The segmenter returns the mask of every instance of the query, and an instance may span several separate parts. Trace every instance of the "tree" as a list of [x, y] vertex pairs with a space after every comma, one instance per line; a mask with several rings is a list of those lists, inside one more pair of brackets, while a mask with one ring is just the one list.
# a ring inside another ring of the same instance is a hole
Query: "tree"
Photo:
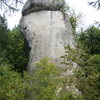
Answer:
[[100, 0], [95, 0], [97, 1], [89, 2], [89, 4], [93, 6], [99, 10], [100, 8]]
[[16, 70], [20, 72], [24, 72], [22, 71], [26, 70], [26, 68], [28, 60], [28, 55], [29, 51], [28, 53], [29, 50], [27, 44], [26, 46], [26, 42], [21, 34], [21, 31], [19, 26], [17, 27], [16, 27], [12, 30], [8, 32], [8, 41], [6, 47], [6, 58], [8, 59], [9, 63], [10, 64], [14, 66], [14, 70]]
[[89, 56], [89, 57], [85, 63], [84, 61], [84, 66], [82, 67], [81, 65], [80, 67], [76, 73], [76, 75], [78, 79], [77, 83], [77, 87], [81, 92], [83, 95], [85, 99], [86, 100], [91, 100], [91, 99], [95, 100], [99, 100], [100, 96], [99, 91], [100, 93], [100, 87], [99, 89], [100, 85], [100, 79], [99, 81], [100, 77], [100, 73], [99, 75], [100, 71], [100, 55], [92, 55], [94, 56]]
[[5, 17], [1, 17], [0, 15], [0, 65], [6, 62], [7, 62], [7, 60], [5, 56], [6, 50], [6, 46], [8, 42], [8, 34], [9, 30], [7, 29], [7, 25]]
[[[54, 63], [50, 62], [50, 61], [47, 57], [42, 59], [37, 63], [36, 64], [36, 69], [34, 73], [30, 75], [32, 76], [28, 78], [30, 83], [31, 91], [27, 93], [29, 94], [27, 95], [31, 95], [28, 97], [33, 97], [33, 99], [38, 100], [85, 100], [82, 97], [78, 96], [70, 91], [71, 90], [66, 89], [66, 86], [72, 84], [72, 81], [69, 80], [71, 80], [69, 76], [67, 78], [67, 74], [65, 77], [65, 74], [63, 74], [64, 69], [61, 68], [57, 66], [56, 67]], [[30, 100], [32, 100], [31, 98]]]
[[13, 66], [9, 65], [2, 65], [4, 66], [0, 66], [0, 100], [25, 100], [24, 97], [24, 88], [25, 86], [23, 84], [23, 78], [22, 80], [21, 75], [16, 72], [12, 71], [11, 72], [11, 67]]
[[4, 63], [8, 63], [12, 65], [14, 70], [16, 70], [20, 72], [24, 72], [22, 71], [25, 70], [27, 65], [28, 59], [28, 53], [29, 49], [28, 51], [28, 46], [27, 46], [25, 41], [22, 35], [21, 36], [21, 31], [19, 26], [14, 28], [13, 30], [8, 30], [7, 25], [7, 23], [5, 17], [1, 17], [0, 15], [0, 63], [1, 65], [4, 61]]
[[0, 49], [4, 50], [5, 48], [5, 46], [7, 43], [8, 36], [7, 33], [8, 32], [7, 25], [5, 17], [3, 18], [1, 15], [0, 18]]
[[80, 34], [79, 39], [85, 50], [90, 54], [100, 54], [100, 29], [95, 27], [96, 26], [92, 26], [85, 31]]
[[77, 83], [77, 87], [81, 92], [83, 95], [85, 99], [86, 100], [99, 100], [100, 96], [99, 91], [100, 93], [100, 79], [99, 81], [100, 77], [100, 73], [99, 75], [100, 71], [100, 46], [99, 48], [100, 42], [100, 29], [97, 28], [93, 26], [89, 27], [86, 31], [80, 33], [82, 34], [78, 36], [79, 40], [79, 46], [78, 50], [81, 50], [75, 58], [79, 58], [76, 60], [77, 64], [81, 67], [76, 72], [77, 79], [78, 79]]
[[81, 21], [81, 25], [82, 24], [81, 20], [82, 16], [82, 14], [80, 13], [76, 14], [74, 9], [70, 9], [72, 8], [68, 6], [70, 5], [67, 5], [67, 3], [65, 4], [64, 5], [60, 10], [61, 12], [66, 13], [69, 15], [69, 20], [71, 24], [72, 28], [73, 34], [76, 35], [76, 29], [79, 25]]
[[9, 10], [10, 11], [14, 11], [12, 12], [17, 11], [19, 10], [16, 8], [18, 4], [22, 4], [22, 1], [20, 0], [0, 0], [0, 9], [7, 11]]
[[31, 84], [30, 84], [32, 80], [32, 76], [26, 73], [26, 71], [23, 75], [23, 78], [21, 74], [15, 71], [13, 71], [13, 66], [8, 64], [4, 64], [6, 65], [0, 65], [0, 100], [33, 100], [33, 94], [31, 94], [32, 92], [30, 91], [33, 91], [31, 87]]
[[60, 71], [58, 67], [56, 67], [53, 63], [48, 60], [48, 58], [45, 58], [41, 60], [35, 65], [37, 66], [36, 70], [33, 74], [32, 86], [33, 90], [33, 95], [34, 99], [39, 100], [53, 100], [56, 96], [56, 92], [58, 88], [57, 88], [59, 85], [58, 86], [59, 82], [59, 78], [56, 77], [59, 77], [59, 72], [60, 74], [59, 70]]

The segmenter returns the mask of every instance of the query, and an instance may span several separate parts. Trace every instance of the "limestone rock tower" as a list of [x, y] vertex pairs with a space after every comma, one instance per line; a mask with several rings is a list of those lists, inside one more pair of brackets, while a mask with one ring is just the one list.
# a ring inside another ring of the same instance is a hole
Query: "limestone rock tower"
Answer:
[[69, 21], [68, 15], [61, 12], [60, 10], [63, 6], [65, 2], [63, 1], [65, 0], [27, 0], [27, 1], [24, 6], [22, 12], [22, 17], [20, 21], [21, 28], [25, 37], [28, 42], [30, 48], [31, 48], [29, 56], [28, 69], [30, 73], [34, 71], [35, 67], [35, 63], [40, 59], [47, 56], [48, 57], [53, 61], [57, 63], [58, 64], [60, 64], [61, 60], [61, 58], [60, 57], [64, 55], [65, 51], [64, 46], [71, 45], [69, 46], [73, 47], [75, 46], [74, 37], [73, 39], [72, 29], [71, 25]]

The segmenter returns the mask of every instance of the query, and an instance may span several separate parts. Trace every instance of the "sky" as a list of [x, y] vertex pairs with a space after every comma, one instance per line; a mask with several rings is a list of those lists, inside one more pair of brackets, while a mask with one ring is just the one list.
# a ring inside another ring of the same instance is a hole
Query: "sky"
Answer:
[[[100, 21], [100, 10], [98, 11], [94, 8], [93, 7], [88, 5], [88, 1], [93, 1], [91, 0], [66, 0], [68, 5], [73, 9], [74, 9], [76, 14], [81, 13], [82, 13], [83, 17], [82, 16], [81, 23], [83, 24], [80, 24], [80, 28], [81, 27], [85, 28], [94, 23], [94, 21]], [[15, 25], [19, 24], [19, 23], [21, 16], [21, 11], [18, 12], [14, 14], [10, 15], [7, 16], [8, 22], [8, 26], [11, 30]], [[22, 9], [22, 6], [19, 8]], [[23, 1], [26, 2], [26, 0]]]
[[82, 27], [85, 28], [86, 28], [91, 25], [94, 24], [95, 21], [99, 21], [100, 23], [100, 10], [98, 10], [88, 4], [89, 1], [94, 1], [92, 0], [65, 0], [68, 2], [69, 6], [75, 9], [76, 14], [81, 13], [82, 13], [83, 16], [81, 20], [82, 20]]

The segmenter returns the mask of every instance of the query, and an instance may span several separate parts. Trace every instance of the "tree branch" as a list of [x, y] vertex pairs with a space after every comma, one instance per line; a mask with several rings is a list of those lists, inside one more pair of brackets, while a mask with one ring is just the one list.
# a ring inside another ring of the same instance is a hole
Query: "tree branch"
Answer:
[[100, 0], [96, 0], [98, 1], [89, 2], [89, 5], [91, 5], [99, 10], [100, 8]]
[[9, 8], [10, 12], [12, 9], [13, 13], [14, 11], [18, 11], [17, 6], [18, 4], [22, 4], [24, 3], [20, 0], [9, 0], [11, 1], [4, 0], [0, 0], [1, 8], [1, 9], [4, 8], [2, 9]]

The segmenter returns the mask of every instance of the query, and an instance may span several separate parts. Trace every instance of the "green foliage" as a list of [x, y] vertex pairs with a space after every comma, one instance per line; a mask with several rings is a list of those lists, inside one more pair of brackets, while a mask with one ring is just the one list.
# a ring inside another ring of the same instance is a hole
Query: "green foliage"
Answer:
[[69, 12], [70, 7], [66, 4], [64, 4], [62, 8], [59, 10], [64, 13]]
[[73, 34], [76, 34], [76, 30], [77, 24], [78, 19], [75, 13], [73, 12], [70, 16], [69, 20], [70, 18], [70, 22], [72, 26], [73, 30]]
[[[64, 78], [60, 76], [61, 70], [58, 66], [57, 68], [53, 63], [52, 64], [48, 58], [43, 58], [45, 59], [41, 59], [36, 65], [37, 67], [34, 73], [32, 74], [30, 74], [24, 73], [22, 77], [18, 72], [16, 72], [12, 70], [14, 68], [10, 65], [6, 64], [2, 66], [0, 66], [0, 100], [34, 100], [32, 99], [39, 100], [72, 100], [83, 100], [82, 98], [78, 97], [67, 90], [65, 88], [65, 84], [67, 80], [67, 79]], [[62, 86], [62, 88], [59, 92], [59, 90]]]
[[69, 65], [73, 66], [72, 65], [72, 62], [75, 62], [76, 60], [75, 56], [76, 58], [76, 51], [73, 47], [72, 49], [69, 45], [67, 46], [65, 46], [65, 54], [66, 55], [62, 56], [63, 60], [62, 64]]
[[[69, 65], [70, 67], [74, 65], [73, 64], [72, 62], [74, 62], [78, 64], [76, 65], [81, 67], [77, 67], [76, 71], [75, 69], [75, 74], [74, 78], [70, 77], [73, 79], [71, 80], [70, 81], [70, 84], [76, 82], [76, 86], [78, 90], [82, 93], [80, 97], [79, 95], [79, 99], [76, 95], [75, 98], [73, 97], [75, 96], [71, 94], [71, 95], [73, 98], [70, 98], [74, 100], [74, 99], [76, 100], [99, 100], [100, 96], [100, 73], [99, 75], [100, 71], [100, 57], [99, 53], [98, 55], [91, 55], [86, 53], [85, 51], [78, 47], [75, 50], [75, 48], [73, 49], [68, 46], [69, 47], [64, 48], [66, 49], [66, 54], [67, 55], [63, 56], [64, 60], [63, 64]], [[64, 90], [67, 92], [61, 92], [63, 96], [63, 97], [61, 96], [63, 99], [65, 95], [65, 99], [68, 94], [65, 94], [69, 91]], [[75, 78], [75, 77], [77, 77], [77, 81]], [[64, 80], [66, 80], [65, 78]], [[69, 98], [68, 100], [70, 100]]]
[[100, 54], [100, 29], [97, 28], [93, 26], [91, 27], [86, 30], [86, 31], [81, 33], [79, 37], [81, 37], [79, 39], [84, 48], [87, 52], [87, 53], [92, 54]]
[[16, 72], [12, 71], [11, 70], [11, 65], [6, 65], [4, 66], [0, 66], [0, 100], [24, 100], [24, 86], [22, 82], [24, 80], [20, 77], [22, 76]]
[[[23, 70], [22, 66], [23, 67], [25, 68], [26, 60], [26, 56], [25, 52], [26, 53], [24, 49], [25, 49], [24, 46], [24, 41], [22, 37], [20, 37], [20, 32], [18, 27], [16, 28], [12, 31], [8, 30], [7, 27], [6, 19], [0, 16], [0, 100], [29, 100], [25, 98], [26, 96], [26, 87], [28, 91], [29, 89], [29, 85], [31, 85], [27, 83], [26, 85], [24, 82], [24, 78], [26, 77], [22, 78], [22, 77], [19, 73], [14, 71], [16, 67], [17, 72], [18, 71], [22, 71]], [[14, 65], [15, 63], [16, 65], [16, 66]], [[21, 55], [23, 56], [18, 56]]]
[[34, 99], [39, 100], [85, 100], [82, 97], [77, 95], [66, 89], [66, 86], [70, 86], [68, 85], [72, 84], [72, 81], [69, 79], [73, 77], [65, 76], [61, 75], [65, 72], [63, 72], [64, 70], [60, 68], [55, 66], [54, 64], [50, 62], [50, 61], [47, 57], [42, 59], [36, 64], [36, 68], [37, 67], [35, 72], [32, 74], [31, 75], [31, 79], [30, 77], [27, 79], [31, 80], [29, 82], [31, 81], [31, 89], [29, 93], [30, 94], [32, 95], [30, 97], [34, 96], [33, 97]]
[[28, 59], [28, 46], [26, 46], [26, 43], [22, 35], [21, 34], [20, 28], [19, 26], [14, 28], [13, 30], [8, 30], [7, 27], [6, 19], [2, 17], [0, 17], [0, 65], [4, 63], [7, 64], [9, 64], [13, 66], [13, 70], [17, 70], [19, 72], [23, 72], [23, 70], [25, 70], [27, 65]]
[[78, 34], [76, 32], [76, 28], [81, 25], [82, 25], [82, 17], [83, 17], [82, 13], [80, 13], [76, 14], [75, 11], [76, 10], [70, 9], [69, 14], [69, 19], [72, 26], [73, 31], [72, 29], [74, 35]]
[[88, 59], [87, 60], [84, 65], [86, 65], [82, 68], [78, 69], [77, 73], [76, 74], [78, 79], [77, 84], [78, 89], [81, 91], [84, 96], [85, 99], [87, 100], [91, 100], [91, 99], [95, 100], [99, 100], [100, 96], [99, 92], [100, 94], [100, 87], [99, 89], [100, 85], [100, 79], [99, 81], [100, 75], [100, 73], [99, 75], [100, 71], [99, 69], [100, 67], [100, 55], [95, 55], [93, 56], [92, 56]]
[[9, 31], [8, 36], [8, 42], [6, 48], [6, 58], [10, 61], [8, 62], [14, 66], [14, 70], [16, 70], [20, 72], [21, 72], [26, 69], [27, 64], [28, 60], [28, 48], [26, 46], [25, 41], [22, 36], [21, 34], [20, 27], [16, 27], [11, 31]]
[[32, 79], [33, 79], [31, 75], [30, 75], [25, 72], [23, 74], [23, 78], [22, 75], [20, 73], [13, 71], [13, 66], [6, 64], [1, 66], [0, 67], [0, 100], [33, 100], [33, 96], [32, 91], [33, 91], [32, 89], [34, 88], [31, 88], [31, 83]]
[[58, 96], [56, 100], [84, 100], [82, 96], [78, 96], [74, 94], [73, 94], [70, 92], [66, 90], [64, 91], [62, 91], [59, 96]]
[[54, 100], [54, 99], [56, 96], [57, 86], [59, 83], [59, 75], [60, 71], [59, 73], [59, 68], [57, 67], [52, 63], [47, 59], [49, 58], [45, 58], [41, 60], [39, 60], [41, 61], [36, 64], [37, 67], [36, 70], [33, 74], [33, 78], [32, 83], [33, 84], [32, 87], [34, 91], [34, 95], [33, 93], [35, 99], [38, 100]]
[[[64, 73], [68, 73], [68, 70], [73, 72], [71, 73], [73, 74], [67, 74], [65, 75], [63, 81], [62, 79], [63, 84], [63, 88], [60, 94], [61, 94], [58, 100], [84, 100], [84, 99], [83, 95], [79, 92], [76, 92], [75, 89], [77, 85], [76, 86], [77, 81], [76, 74], [74, 73], [78, 72], [76, 70], [79, 65], [82, 61], [82, 60], [78, 58], [82, 56], [80, 55], [76, 55], [81, 53], [79, 53], [80, 51], [75, 48], [71, 48], [70, 46], [66, 46], [65, 48], [65, 52], [66, 51], [64, 56], [61, 57], [64, 59], [62, 63], [63, 64], [67, 65], [66, 66], [64, 69], [63, 73], [66, 72]], [[70, 87], [68, 88], [70, 89], [66, 89], [66, 86]], [[75, 88], [72, 87], [75, 86]]]
[[[89, 28], [84, 32], [83, 31], [79, 37], [79, 42], [78, 40], [79, 46], [78, 51], [80, 51], [77, 56], [78, 60], [76, 61], [79, 66], [80, 66], [78, 70], [77, 72], [76, 70], [76, 75], [78, 80], [77, 83], [77, 87], [82, 93], [85, 99], [86, 100], [99, 100], [100, 98], [100, 87], [99, 89], [100, 85], [100, 73], [99, 75], [100, 71], [100, 46], [99, 48], [100, 42], [100, 29], [97, 28], [93, 26]], [[81, 45], [81, 49], [80, 47]], [[79, 55], [81, 56], [78, 56]]]
[[7, 44], [8, 36], [7, 34], [8, 32], [6, 21], [6, 19], [0, 16], [0, 51], [4, 51], [6, 44]]
[[6, 51], [6, 47], [8, 40], [8, 34], [6, 34], [10, 31], [7, 29], [7, 25], [5, 17], [3, 18], [1, 15], [0, 17], [0, 65], [2, 65], [2, 64], [7, 62], [6, 55], [5, 57]]
[[77, 15], [74, 10], [69, 7], [69, 5], [65, 4], [64, 5], [60, 10], [61, 12], [66, 13], [69, 15], [69, 19], [72, 26], [73, 31], [72, 29], [74, 36], [76, 33], [76, 28], [78, 25], [78, 23], [81, 17], [81, 14], [79, 14]]

